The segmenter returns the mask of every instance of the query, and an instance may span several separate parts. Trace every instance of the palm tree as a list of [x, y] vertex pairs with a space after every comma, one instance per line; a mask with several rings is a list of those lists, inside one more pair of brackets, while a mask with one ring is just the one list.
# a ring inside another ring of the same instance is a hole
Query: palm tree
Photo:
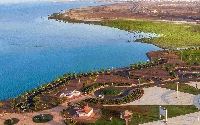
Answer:
[[102, 75], [103, 74], [105, 73], [105, 69], [103, 67], [101, 70]]
[[43, 89], [43, 88], [42, 84], [40, 87], [39, 85], [39, 89]]
[[35, 93], [39, 90], [36, 88], [34, 88], [34, 92], [32, 93]]
[[147, 62], [143, 62], [143, 67], [146, 68], [147, 66]]
[[130, 63], [130, 68], [133, 69], [134, 69], [135, 65], [133, 62], [131, 65]]
[[96, 70], [95, 75], [98, 75], [99, 74], [98, 70]]
[[75, 78], [76, 80], [77, 76], [76, 72], [75, 71], [73, 74], [73, 78]]
[[81, 72], [79, 72], [79, 76], [82, 77], [83, 73]]
[[93, 70], [90, 70], [90, 75], [93, 76], [94, 72]]
[[11, 102], [10, 103], [12, 109], [14, 109], [15, 108], [16, 100], [15, 98], [10, 98]]

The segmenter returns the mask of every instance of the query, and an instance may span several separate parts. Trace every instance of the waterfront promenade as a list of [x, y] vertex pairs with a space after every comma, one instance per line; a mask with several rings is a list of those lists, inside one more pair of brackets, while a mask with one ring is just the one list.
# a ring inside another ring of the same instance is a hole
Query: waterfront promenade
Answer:
[[[200, 104], [199, 106], [198, 100], [200, 99], [200, 95], [194, 95], [186, 93], [180, 92], [178, 92], [178, 99], [177, 97], [177, 93], [175, 90], [171, 90], [164, 88], [158, 87], [154, 86], [156, 87], [144, 88], [144, 94], [140, 99], [130, 103], [124, 104], [121, 105], [127, 105], [192, 105], [196, 105], [200, 110]], [[32, 113], [16, 114], [14, 113], [8, 114], [4, 116], [0, 116], [0, 125], [3, 125], [3, 122], [11, 117], [13, 118], [14, 117], [20, 119], [19, 123], [15, 125], [25, 125], [23, 124], [30, 125], [39, 125], [32, 121], [32, 118], [37, 115], [45, 113], [49, 113], [53, 115], [53, 120], [47, 123], [43, 123], [43, 125], [64, 125], [62, 117], [60, 116], [60, 112], [63, 109], [67, 108], [67, 102], [64, 103], [54, 108], [47, 110]], [[168, 122], [167, 125], [198, 125], [199, 123], [200, 111], [193, 113], [184, 115], [171, 118], [168, 118]], [[149, 122], [151, 123], [146, 123], [143, 125], [165, 125], [164, 121], [162, 120], [158, 120], [160, 121]], [[83, 99], [91, 97], [92, 96], [82, 96], [80, 97], [70, 101], [72, 102], [76, 102]]]

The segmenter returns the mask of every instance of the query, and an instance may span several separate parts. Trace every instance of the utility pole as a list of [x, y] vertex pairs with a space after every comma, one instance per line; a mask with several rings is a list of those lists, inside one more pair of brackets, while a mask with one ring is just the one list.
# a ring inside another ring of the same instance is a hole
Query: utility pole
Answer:
[[178, 97], [178, 86], [179, 82], [177, 82], [177, 99]]
[[138, 82], [140, 88], [140, 79], [138, 79]]
[[182, 60], [182, 49], [181, 51], [181, 62]]

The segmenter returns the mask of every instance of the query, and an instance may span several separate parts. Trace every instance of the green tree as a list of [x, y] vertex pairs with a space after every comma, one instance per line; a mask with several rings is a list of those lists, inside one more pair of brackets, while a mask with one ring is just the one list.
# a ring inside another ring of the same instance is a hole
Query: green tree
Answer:
[[103, 67], [101, 70], [102, 75], [103, 74], [105, 73], [105, 69]]
[[3, 106], [3, 103], [1, 101], [0, 103], [0, 108], [4, 107]]
[[93, 76], [94, 75], [94, 71], [92, 70], [90, 70], [90, 75]]

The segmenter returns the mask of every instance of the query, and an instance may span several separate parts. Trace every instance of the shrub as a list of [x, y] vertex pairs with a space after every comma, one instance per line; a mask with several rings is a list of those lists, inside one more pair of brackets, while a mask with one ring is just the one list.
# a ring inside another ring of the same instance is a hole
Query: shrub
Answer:
[[45, 123], [51, 121], [53, 118], [54, 117], [50, 114], [42, 114], [38, 115], [33, 118], [33, 122], [38, 123]]
[[19, 121], [19, 119], [17, 118], [13, 118], [5, 120], [4, 124], [7, 125], [13, 125], [18, 123]]
[[0, 108], [4, 107], [3, 106], [3, 103], [0, 102]]

